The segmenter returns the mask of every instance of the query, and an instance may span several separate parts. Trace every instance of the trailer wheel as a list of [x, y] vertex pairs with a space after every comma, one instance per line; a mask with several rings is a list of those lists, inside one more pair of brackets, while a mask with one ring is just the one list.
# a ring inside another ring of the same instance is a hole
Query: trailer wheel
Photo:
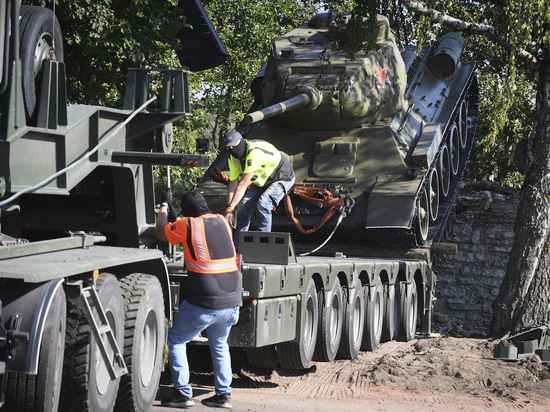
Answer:
[[20, 52], [22, 69], [23, 85], [23, 95], [26, 115], [28, 120], [34, 119], [36, 115], [37, 97], [37, 90], [40, 86], [40, 78], [39, 74], [44, 60], [51, 60], [63, 62], [64, 56], [62, 36], [60, 27], [57, 19], [51, 10], [43, 7], [31, 6], [22, 5], [20, 11]]
[[394, 340], [397, 336], [399, 329], [401, 320], [400, 319], [400, 297], [399, 280], [397, 280], [394, 286], [384, 282], [383, 288], [384, 292], [384, 314], [382, 336], [382, 341], [385, 342]]
[[319, 320], [317, 292], [313, 279], [310, 279], [302, 304], [302, 314], [303, 330], [298, 342], [285, 342], [277, 345], [277, 349], [280, 365], [288, 369], [295, 369], [300, 370], [309, 368], [311, 363], [316, 345], [317, 333]]
[[119, 282], [124, 302], [125, 323], [124, 336], [124, 359], [129, 373], [121, 377], [116, 406], [115, 411], [149, 411], [153, 404], [157, 391], [160, 379], [163, 360], [165, 329], [164, 324], [164, 301], [162, 288], [158, 279], [151, 275], [136, 273], [122, 278]]
[[417, 293], [416, 284], [413, 278], [412, 285], [412, 289], [410, 294], [406, 295], [407, 284], [404, 282], [400, 282], [401, 298], [400, 316], [402, 320], [399, 335], [400, 340], [408, 341], [414, 339], [416, 330], [417, 310]]
[[279, 362], [279, 359], [276, 345], [268, 345], [263, 347], [251, 348], [246, 348], [246, 352], [247, 358], [249, 362], [252, 366], [268, 368], [275, 368]]
[[[81, 299], [69, 300], [69, 309], [67, 327], [67, 336], [65, 348], [65, 362], [60, 407], [61, 411], [97, 412], [113, 410], [117, 395], [120, 379], [111, 380], [105, 364], [102, 359], [96, 340], [91, 332], [91, 328], [84, 309], [84, 304]], [[102, 273], [96, 281], [96, 287], [99, 299], [105, 311], [119, 348], [123, 348], [124, 336], [124, 312], [121, 292], [117, 278], [110, 274]]]
[[[320, 326], [318, 330], [318, 334], [316, 347], [314, 355], [315, 360], [326, 362], [330, 362], [335, 359], [341, 339], [343, 319], [343, 294], [339, 279], [336, 277], [328, 298], [328, 305], [324, 305], [323, 299], [319, 299]], [[322, 295], [324, 291], [317, 292]]]
[[339, 356], [346, 359], [353, 359], [357, 357], [361, 348], [363, 337], [363, 332], [365, 324], [365, 297], [360, 279], [357, 278], [353, 289], [348, 289], [348, 295], [343, 301], [343, 310], [344, 314], [342, 335], [340, 345], [338, 351]]
[[16, 373], [7, 373], [6, 380], [5, 402], [2, 411], [8, 412], [15, 411], [37, 410], [56, 411], [59, 403], [64, 356], [64, 347], [66, 328], [66, 296], [63, 288], [59, 287], [53, 298], [47, 315], [40, 348], [38, 370], [38, 375], [31, 375]]
[[384, 289], [380, 280], [375, 287], [374, 297], [371, 301], [370, 296], [370, 285], [364, 285], [364, 295], [366, 311], [365, 322], [363, 334], [362, 350], [373, 351], [377, 348], [381, 340], [384, 320]]

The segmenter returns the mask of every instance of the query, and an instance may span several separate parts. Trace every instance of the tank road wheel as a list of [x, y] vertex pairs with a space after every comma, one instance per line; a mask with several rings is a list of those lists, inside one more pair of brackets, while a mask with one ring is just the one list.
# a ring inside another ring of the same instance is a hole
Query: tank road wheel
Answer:
[[370, 300], [370, 285], [363, 286], [366, 311], [365, 314], [365, 323], [363, 331], [363, 339], [361, 348], [362, 350], [375, 351], [381, 341], [384, 317], [384, 290], [381, 282], [379, 281], [375, 287], [374, 296]]
[[5, 402], [2, 411], [8, 412], [13, 411], [57, 411], [59, 400], [63, 368], [66, 325], [66, 295], [61, 285], [52, 299], [47, 315], [39, 352], [38, 375], [32, 375], [13, 373], [7, 373], [6, 378]]
[[[343, 294], [339, 279], [336, 278], [327, 300], [328, 305], [324, 305], [323, 299], [319, 299], [320, 325], [318, 331], [317, 343], [314, 355], [315, 360], [326, 362], [330, 362], [335, 359], [341, 339], [343, 319]], [[318, 293], [323, 295], [323, 290]]]
[[459, 171], [460, 153], [460, 141], [459, 130], [455, 122], [453, 124], [447, 140], [448, 147], [449, 145], [450, 156], [451, 174], [451, 178], [453, 178], [457, 175]]
[[50, 9], [34, 6], [28, 6], [22, 5], [20, 11], [20, 52], [22, 68], [23, 84], [23, 95], [27, 120], [33, 119], [36, 115], [37, 93], [40, 77], [37, 77], [42, 67], [43, 61], [49, 59], [62, 62], [64, 57], [62, 36], [58, 20]]
[[438, 216], [439, 200], [439, 179], [437, 169], [433, 168], [429, 176], [429, 180], [428, 184], [429, 190], [429, 212], [430, 210], [429, 216], [430, 218], [428, 223], [432, 224], [436, 221]]
[[467, 102], [467, 96], [465, 96], [461, 104], [459, 115], [459, 125], [460, 143], [461, 151], [464, 151], [467, 145], [468, 136], [467, 125], [467, 113], [468, 109]]
[[268, 345], [263, 347], [253, 348], [246, 348], [246, 352], [247, 358], [250, 364], [254, 366], [260, 367], [271, 368], [275, 368], [279, 362], [279, 359], [276, 345]]
[[430, 217], [429, 202], [426, 187], [424, 187], [421, 191], [419, 199], [417, 201], [416, 213], [415, 222], [415, 227], [416, 241], [418, 245], [424, 245], [428, 237], [428, 233]]
[[314, 281], [310, 279], [302, 304], [302, 308], [301, 313], [303, 326], [302, 335], [298, 342], [285, 342], [277, 345], [277, 351], [281, 366], [290, 369], [307, 369], [310, 365], [315, 351], [319, 318], [317, 293]]
[[395, 339], [399, 330], [400, 324], [400, 319], [399, 315], [400, 311], [400, 299], [398, 283], [392, 286], [387, 283], [383, 283], [384, 301], [383, 326], [382, 327], [382, 341], [385, 342]]
[[342, 335], [338, 352], [339, 356], [346, 359], [353, 359], [357, 357], [360, 351], [363, 337], [363, 333], [365, 322], [365, 298], [360, 279], [357, 277], [354, 289], [348, 289], [348, 294], [349, 298], [343, 300], [344, 305], [343, 310], [344, 314]]
[[[111, 380], [106, 365], [103, 360], [95, 338], [92, 334], [82, 300], [69, 300], [69, 309], [67, 327], [67, 336], [65, 346], [65, 360], [60, 407], [61, 411], [71, 412], [75, 411], [84, 412], [92, 411], [96, 412], [113, 410], [117, 395], [120, 379]], [[122, 296], [117, 278], [110, 274], [102, 273], [96, 281], [96, 289], [119, 348], [123, 348], [124, 336], [124, 312]]]
[[416, 330], [417, 310], [417, 301], [418, 303], [416, 284], [413, 279], [411, 293], [407, 296], [406, 294], [407, 285], [405, 281], [400, 283], [401, 297], [401, 302], [400, 315], [402, 320], [399, 335], [400, 340], [408, 341], [414, 339]]
[[449, 150], [446, 144], [443, 144], [441, 148], [440, 155], [439, 163], [438, 165], [439, 169], [440, 185], [441, 190], [440, 192], [443, 199], [447, 197], [449, 193], [450, 188], [451, 172], [451, 162], [450, 157]]
[[163, 292], [158, 278], [145, 274], [135, 273], [120, 279], [119, 284], [121, 288], [124, 302], [125, 323], [123, 356], [129, 373], [121, 377], [115, 411], [149, 411], [153, 404], [159, 384], [163, 360], [165, 329], [164, 325], [165, 317]]

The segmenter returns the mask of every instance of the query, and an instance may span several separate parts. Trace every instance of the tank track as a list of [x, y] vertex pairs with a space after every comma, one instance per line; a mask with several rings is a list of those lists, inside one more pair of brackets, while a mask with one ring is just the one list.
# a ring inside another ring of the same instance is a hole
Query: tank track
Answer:
[[[454, 111], [450, 117], [449, 123], [455, 122], [459, 115], [459, 111], [463, 101], [468, 99], [468, 118], [472, 120], [467, 126], [468, 133], [466, 146], [460, 154], [458, 172], [451, 180], [448, 194], [444, 199], [440, 199], [438, 211], [438, 216], [436, 222], [429, 227], [428, 237], [424, 245], [419, 245], [417, 241], [416, 232], [416, 221], [418, 214], [416, 210], [414, 219], [410, 228], [400, 229], [381, 229], [376, 231], [376, 235], [378, 246], [391, 249], [405, 249], [418, 246], [430, 248], [431, 243], [445, 241], [447, 223], [450, 213], [452, 204], [465, 170], [473, 145], [478, 115], [478, 95], [477, 84], [472, 76], [469, 81]], [[422, 183], [422, 189], [428, 184], [427, 178], [431, 170], [438, 164], [441, 153], [441, 146], [440, 151], [434, 160]], [[442, 145], [446, 141], [451, 130], [450, 126], [442, 140]], [[417, 206], [419, 194], [423, 192], [420, 189], [414, 202]]]

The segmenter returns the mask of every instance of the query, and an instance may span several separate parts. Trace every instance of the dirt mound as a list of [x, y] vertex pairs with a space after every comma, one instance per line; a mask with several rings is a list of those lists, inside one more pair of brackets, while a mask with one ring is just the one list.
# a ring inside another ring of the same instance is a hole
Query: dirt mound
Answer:
[[[234, 375], [233, 388], [233, 410], [252, 411], [286, 411], [315, 412], [340, 410], [353, 411], [365, 410], [366, 406], [371, 411], [488, 411], [492, 410], [507, 411], [519, 409], [527, 411], [550, 411], [550, 365], [542, 363], [539, 357], [535, 355], [514, 361], [493, 360], [494, 342], [484, 339], [438, 337], [405, 342], [386, 342], [373, 352], [362, 352], [354, 361], [340, 360], [330, 363], [316, 363], [308, 371], [294, 371], [279, 367], [268, 369], [253, 367], [248, 364], [244, 355], [241, 361], [242, 369]], [[200, 400], [212, 391], [212, 373], [196, 372], [192, 376], [196, 398]], [[233, 362], [238, 363], [237, 354]]]

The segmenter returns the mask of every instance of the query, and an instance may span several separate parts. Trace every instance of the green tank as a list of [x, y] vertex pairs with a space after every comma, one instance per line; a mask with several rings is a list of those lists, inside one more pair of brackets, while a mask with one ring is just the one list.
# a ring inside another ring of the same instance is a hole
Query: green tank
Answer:
[[[359, 53], [353, 61], [346, 60], [341, 50], [330, 52], [331, 69], [324, 75], [320, 57], [327, 28], [332, 21], [329, 13], [314, 15], [310, 21], [276, 40], [266, 63], [251, 85], [254, 103], [238, 129], [248, 140], [261, 139], [272, 143], [289, 157], [296, 173], [296, 185], [328, 190], [333, 197], [345, 199], [339, 213], [346, 219], [331, 218], [316, 234], [315, 240], [302, 235], [294, 226], [282, 201], [274, 214], [273, 231], [291, 232], [294, 238], [304, 243], [315, 243], [332, 233], [336, 242], [377, 245], [392, 248], [406, 248], [442, 240], [452, 199], [460, 181], [472, 146], [478, 111], [478, 89], [474, 62], [460, 62], [465, 40], [457, 33], [448, 33], [437, 44], [424, 46], [417, 53], [414, 46], [398, 45], [385, 16], [377, 16], [375, 37], [377, 47], [368, 53]], [[200, 181], [197, 189], [204, 192], [214, 210], [222, 213], [226, 202], [225, 190], [211, 174], [215, 166], [227, 171], [227, 154], [222, 153]], [[303, 200], [291, 191], [289, 196], [293, 213], [305, 230], [319, 223], [326, 210]], [[346, 80], [344, 88], [338, 86], [341, 78]]]

